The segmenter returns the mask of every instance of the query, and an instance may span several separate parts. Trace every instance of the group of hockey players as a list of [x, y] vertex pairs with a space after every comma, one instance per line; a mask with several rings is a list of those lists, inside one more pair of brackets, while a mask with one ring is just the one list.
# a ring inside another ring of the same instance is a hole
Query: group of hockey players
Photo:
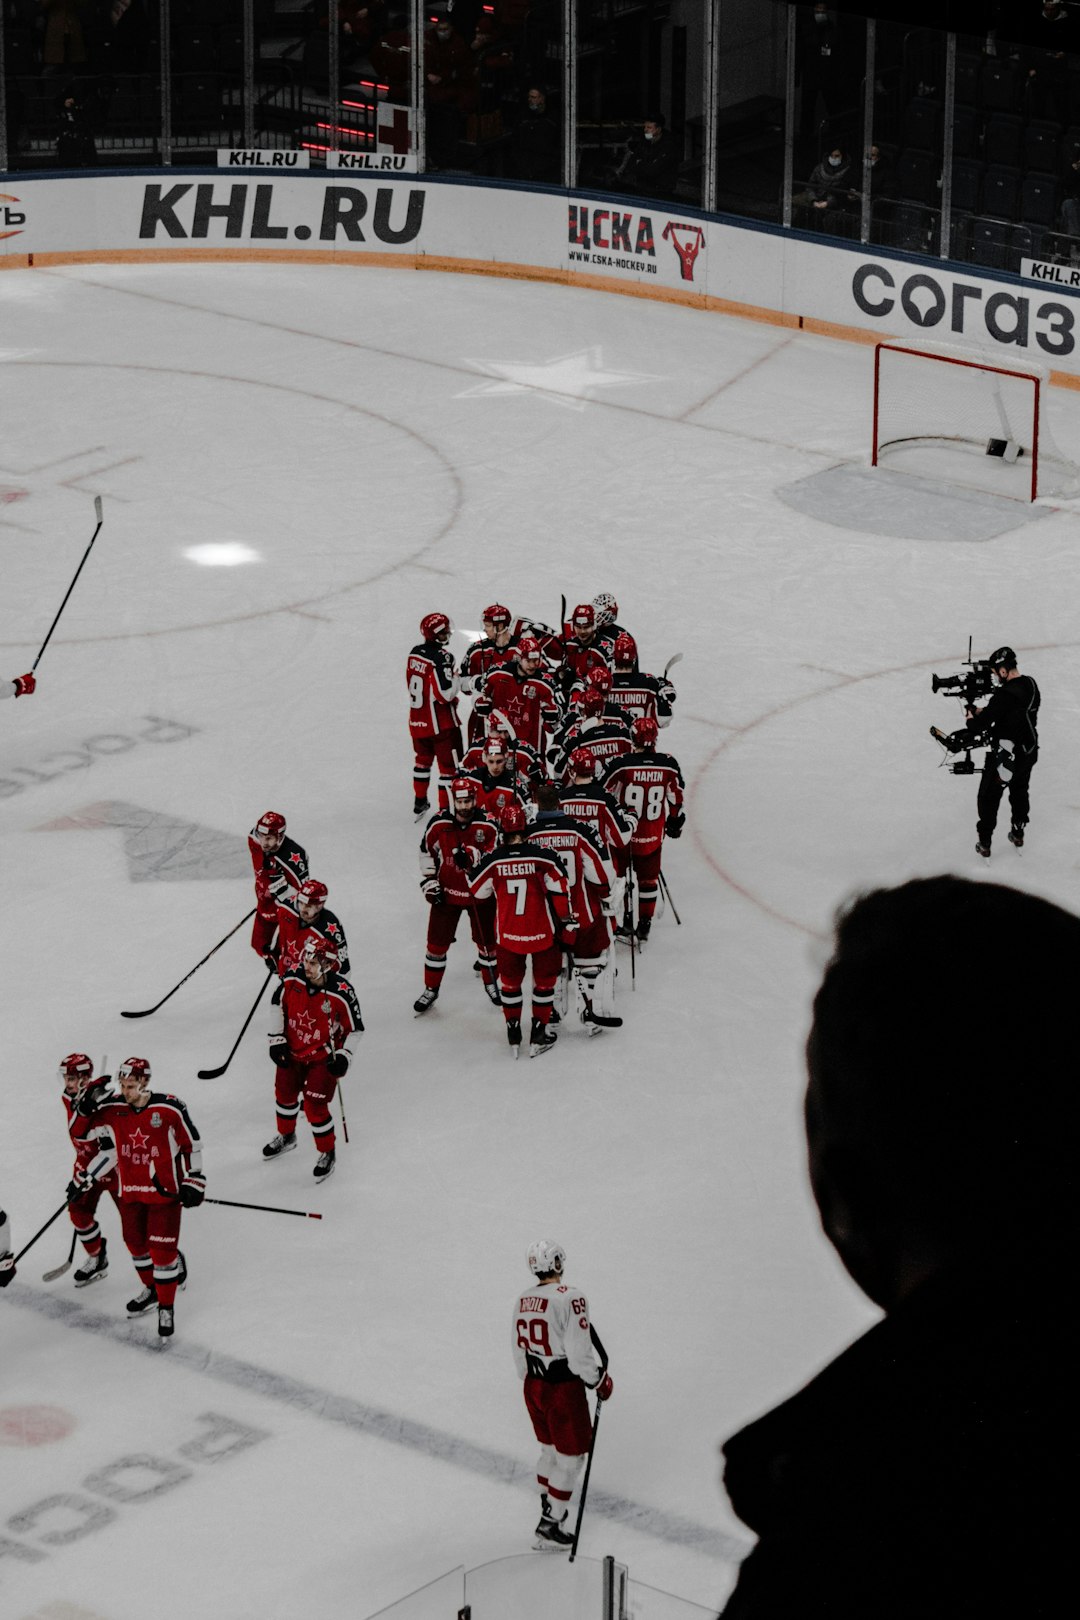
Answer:
[[[683, 831], [684, 780], [675, 757], [657, 749], [658, 732], [670, 722], [676, 693], [668, 677], [641, 670], [636, 639], [617, 622], [618, 605], [609, 592], [576, 606], [559, 629], [515, 616], [500, 602], [483, 609], [483, 633], [457, 663], [449, 645], [453, 627], [446, 613], [428, 613], [420, 622], [421, 641], [409, 652], [406, 672], [413, 751], [413, 814], [427, 821], [420, 844], [420, 882], [429, 910], [423, 988], [413, 1007], [419, 1016], [435, 1005], [462, 914], [467, 912], [483, 991], [504, 1014], [507, 1041], [516, 1057], [523, 1043], [524, 977], [532, 963], [530, 1055], [550, 1051], [574, 986], [578, 1016], [590, 1035], [622, 1024], [614, 1013], [615, 937], [636, 953], [648, 941], [663, 882], [663, 844]], [[462, 695], [472, 699], [464, 735], [459, 703]], [[430, 788], [436, 769], [439, 806], [431, 814]]]

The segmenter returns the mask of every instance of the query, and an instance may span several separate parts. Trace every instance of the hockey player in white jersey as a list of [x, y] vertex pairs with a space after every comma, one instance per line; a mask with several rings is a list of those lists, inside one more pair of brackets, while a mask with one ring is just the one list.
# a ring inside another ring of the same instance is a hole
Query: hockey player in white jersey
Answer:
[[566, 1251], [552, 1239], [539, 1239], [530, 1246], [526, 1262], [536, 1281], [516, 1298], [512, 1334], [513, 1353], [518, 1372], [524, 1383], [524, 1399], [541, 1449], [537, 1476], [541, 1494], [541, 1518], [536, 1530], [538, 1549], [567, 1549], [574, 1543], [567, 1525], [569, 1503], [590, 1446], [592, 1427], [585, 1389], [594, 1389], [598, 1400], [608, 1400], [614, 1386], [606, 1370], [607, 1357], [591, 1325], [586, 1296], [563, 1280]]

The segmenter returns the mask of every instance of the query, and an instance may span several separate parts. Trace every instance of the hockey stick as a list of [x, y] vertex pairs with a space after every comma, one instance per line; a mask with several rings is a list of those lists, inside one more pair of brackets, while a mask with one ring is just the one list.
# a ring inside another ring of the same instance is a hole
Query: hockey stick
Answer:
[[101, 496], [94, 496], [94, 505], [97, 522], [93, 535], [56, 614], [32, 667], [32, 672], [36, 670], [81, 572], [100, 531], [103, 521]]
[[579, 989], [585, 1008], [587, 1021], [601, 1028], [618, 1028], [623, 1026], [623, 1017], [615, 1015], [611, 1016], [599, 1015], [594, 1012], [592, 1000], [579, 983]]
[[252, 908], [206, 955], [155, 1005], [147, 1009], [136, 1011], [122, 1011], [121, 1017], [132, 1019], [148, 1016], [154, 1013], [192, 977], [210, 958], [218, 950], [254, 915], [257, 908]]
[[275, 1206], [270, 1206], [208, 1197], [203, 1199], [203, 1203], [262, 1212], [277, 1213], [305, 1218], [322, 1220], [323, 1215], [319, 1213], [301, 1211]]
[[275, 971], [272, 967], [268, 973], [243, 1024], [235, 1042], [224, 1063], [216, 1068], [197, 1071], [200, 1079], [216, 1079], [225, 1073], [240, 1044]]
[[636, 940], [633, 911], [633, 868], [631, 864], [627, 869], [627, 881], [624, 896], [624, 927], [629, 941], [631, 957], [631, 982], [632, 990], [636, 990]]
[[573, 1562], [576, 1557], [586, 1499], [600, 1418], [603, 1403], [598, 1398], [593, 1424], [590, 1445], [581, 1490], [572, 1546], [569, 1553], [569, 1562]]
[[22, 1258], [44, 1233], [68, 1208], [68, 1200], [64, 1202], [19, 1252], [14, 1257], [13, 1264], [17, 1264]]
[[667, 882], [661, 869], [659, 876], [659, 884], [667, 903], [670, 907], [675, 918], [677, 925], [681, 926], [681, 919], [673, 901]]
[[341, 1079], [338, 1079], [337, 1088], [337, 1092], [341, 1114], [343, 1132], [346, 1144], [349, 1144], [349, 1137]]
[[42, 1282], [50, 1282], [65, 1274], [72, 1267], [77, 1241], [77, 1234], [73, 1231], [71, 1243], [67, 1260], [57, 1267], [43, 1274]]
[[664, 668], [663, 677], [666, 679], [671, 668], [677, 663], [681, 661], [684, 656], [682, 652], [676, 652], [668, 661]]

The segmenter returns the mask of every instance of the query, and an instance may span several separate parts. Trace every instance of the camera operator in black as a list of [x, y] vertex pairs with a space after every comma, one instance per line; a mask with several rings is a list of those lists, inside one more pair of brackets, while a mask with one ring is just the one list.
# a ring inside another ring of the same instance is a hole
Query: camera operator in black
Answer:
[[1019, 849], [1024, 844], [1024, 830], [1030, 815], [1029, 779], [1038, 755], [1037, 715], [1041, 700], [1038, 686], [1030, 676], [1020, 674], [1014, 649], [1004, 645], [992, 653], [988, 661], [1000, 684], [982, 709], [967, 708], [966, 732], [975, 737], [989, 734], [990, 746], [979, 789], [976, 852], [987, 859], [991, 854], [991, 842], [1003, 793], [1008, 787], [1011, 815], [1010, 842]]

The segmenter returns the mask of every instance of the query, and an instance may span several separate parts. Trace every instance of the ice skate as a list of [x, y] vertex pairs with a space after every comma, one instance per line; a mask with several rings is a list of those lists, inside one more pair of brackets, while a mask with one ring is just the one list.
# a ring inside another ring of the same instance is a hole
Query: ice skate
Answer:
[[270, 1160], [295, 1149], [296, 1145], [295, 1133], [285, 1136], [277, 1133], [262, 1149], [262, 1155], [265, 1159]]
[[129, 1315], [141, 1315], [157, 1304], [157, 1293], [154, 1284], [149, 1284], [142, 1289], [139, 1294], [127, 1302], [126, 1309]]
[[541, 1020], [533, 1018], [530, 1036], [530, 1057], [534, 1058], [550, 1050], [556, 1044], [557, 1035], [550, 1032]]
[[335, 1150], [332, 1149], [319, 1155], [313, 1171], [316, 1180], [325, 1180], [333, 1173], [336, 1161]]
[[105, 1277], [108, 1273], [107, 1250], [107, 1241], [103, 1237], [100, 1250], [97, 1255], [87, 1257], [86, 1262], [74, 1274], [73, 1282], [76, 1287], [81, 1288]]
[[1022, 848], [1024, 844], [1024, 827], [1013, 824], [1008, 834], [1008, 841], [1018, 849]]
[[536, 1550], [545, 1551], [565, 1551], [572, 1547], [574, 1538], [566, 1528], [567, 1514], [564, 1510], [562, 1517], [557, 1519], [548, 1512], [544, 1512], [536, 1529]]
[[483, 986], [486, 996], [493, 1006], [497, 1007], [501, 1006], [501, 998], [496, 983], [484, 981]]
[[425, 987], [413, 1005], [414, 1013], [418, 1016], [422, 1015], [430, 1009], [438, 998], [439, 992], [438, 987]]
[[507, 1020], [506, 1027], [507, 1039], [515, 1061], [519, 1057], [522, 1040], [522, 1034], [520, 1020]]
[[644, 917], [639, 919], [636, 932], [639, 946], [643, 945], [648, 941], [651, 931], [652, 921], [652, 917]]
[[429, 802], [426, 798], [414, 797], [413, 812], [414, 819], [418, 819], [429, 811]]
[[158, 1305], [158, 1337], [171, 1337], [174, 1332], [174, 1310], [172, 1306]]
[[980, 856], [989, 860], [991, 853], [991, 849], [990, 845], [977, 842], [975, 848], [975, 852]]

